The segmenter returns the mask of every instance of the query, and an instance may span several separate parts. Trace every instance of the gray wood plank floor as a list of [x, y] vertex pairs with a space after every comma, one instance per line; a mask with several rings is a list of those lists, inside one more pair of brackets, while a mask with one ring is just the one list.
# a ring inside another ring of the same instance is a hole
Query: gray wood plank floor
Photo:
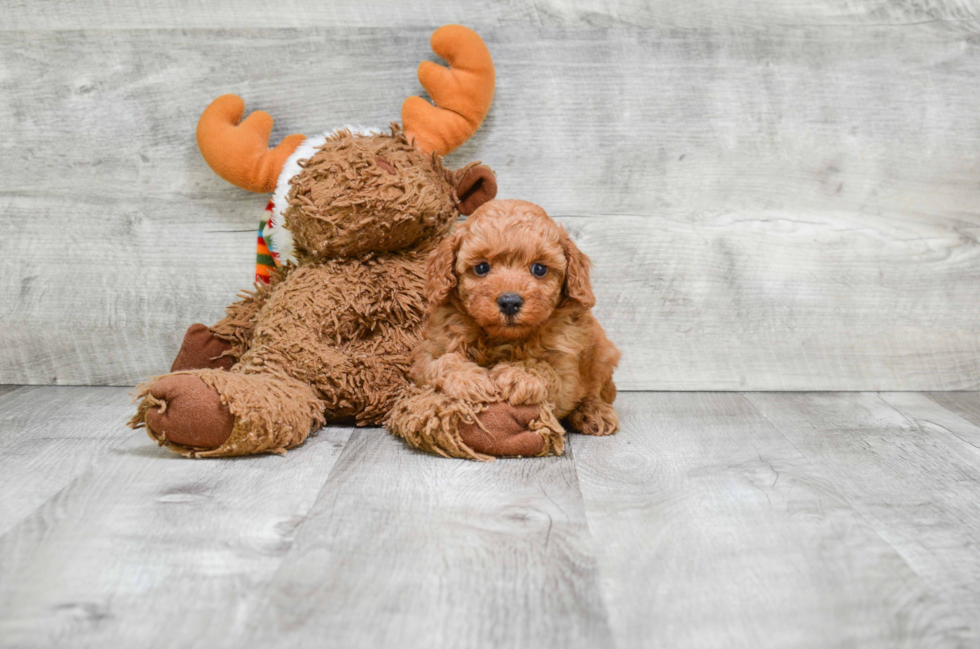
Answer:
[[29, 387], [0, 392], [0, 647], [162, 647], [323, 646], [334, 647], [976, 647], [980, 639], [980, 394], [970, 393], [623, 393], [617, 403], [624, 429], [612, 438], [571, 437], [565, 457], [479, 464], [415, 453], [379, 429], [327, 428], [289, 455], [212, 461], [179, 459], [122, 426], [131, 406], [123, 388]]

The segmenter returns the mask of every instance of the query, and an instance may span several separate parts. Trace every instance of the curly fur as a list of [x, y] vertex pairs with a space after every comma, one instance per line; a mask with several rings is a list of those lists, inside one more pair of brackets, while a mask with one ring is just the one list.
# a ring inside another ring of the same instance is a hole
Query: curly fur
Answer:
[[289, 206], [284, 213], [285, 224], [293, 236], [294, 245], [314, 255], [346, 257], [404, 248], [419, 240], [432, 238], [445, 233], [457, 215], [452, 174], [444, 169], [439, 155], [422, 153], [408, 142], [397, 126], [393, 124], [391, 135], [362, 136], [343, 129], [329, 137], [311, 158], [300, 163], [303, 170], [292, 183], [288, 196]]
[[475, 185], [492, 184], [492, 171], [471, 164], [456, 172], [445, 170], [439, 155], [423, 153], [411, 146], [396, 126], [390, 134], [356, 135], [344, 130], [329, 138], [302, 167], [290, 191], [285, 221], [293, 236], [298, 262], [283, 269], [268, 287], [259, 288], [228, 308], [226, 318], [211, 327], [212, 334], [232, 345], [227, 353], [238, 360], [228, 372], [202, 371], [192, 372], [215, 391], [236, 420], [232, 434], [220, 448], [207, 450], [176, 445], [146, 423], [147, 410], [163, 406], [149, 398], [154, 380], [138, 389], [137, 398], [143, 399], [130, 426], [146, 426], [151, 436], [176, 451], [199, 456], [237, 455], [260, 452], [280, 452], [304, 441], [312, 429], [327, 420], [353, 418], [360, 425], [381, 423], [410, 382], [411, 351], [420, 343], [424, 312], [425, 261], [458, 216], [459, 193], [469, 198]]
[[221, 320], [210, 328], [211, 332], [218, 338], [230, 344], [231, 348], [224, 354], [232, 356], [237, 361], [243, 355], [250, 345], [254, 324], [261, 309], [278, 284], [284, 280], [291, 271], [295, 269], [295, 264], [289, 263], [272, 271], [269, 284], [258, 283], [252, 291], [246, 290], [238, 294], [239, 300], [226, 308], [226, 317]]
[[173, 451], [188, 457], [224, 457], [263, 453], [282, 453], [306, 440], [312, 425], [324, 424], [323, 405], [308, 385], [284, 375], [268, 375], [247, 378], [233, 372], [207, 369], [172, 373], [168, 376], [186, 374], [198, 376], [206, 386], [215, 388], [235, 419], [231, 435], [222, 445], [214, 449], [189, 447], [169, 441], [163, 432], [153, 430], [146, 421], [149, 408], [166, 408], [167, 404], [153, 397], [149, 390], [161, 377], [156, 377], [136, 388], [135, 399], [140, 401], [137, 411], [129, 423], [134, 429], [145, 427], [150, 438]]
[[[492, 461], [493, 457], [472, 448], [464, 439], [460, 432], [465, 425], [474, 425], [488, 435], [492, 434], [480, 416], [486, 412], [488, 404], [457, 399], [431, 387], [410, 386], [391, 412], [386, 424], [390, 432], [404, 439], [413, 447], [445, 457], [452, 457], [482, 461]], [[527, 429], [541, 436], [542, 442], [538, 456], [561, 455], [564, 449], [564, 431], [550, 409], [545, 405], [539, 414], [528, 422]]]
[[[589, 261], [564, 230], [539, 207], [528, 202], [511, 200], [487, 202], [440, 244], [429, 259], [426, 278], [427, 316], [424, 341], [416, 351], [411, 373], [414, 382], [462, 403], [480, 404], [503, 400], [514, 405], [538, 404], [558, 418], [565, 418], [574, 431], [596, 435], [613, 434], [618, 428], [618, 418], [612, 404], [617, 393], [612, 377], [620, 355], [590, 311], [595, 301], [589, 277]], [[421, 413], [401, 404], [389, 421], [390, 429], [407, 438], [418, 431], [404, 420]], [[505, 316], [497, 302], [501, 295], [514, 292], [524, 300], [519, 313]], [[537, 263], [548, 267], [543, 278], [533, 275], [530, 268]], [[484, 261], [491, 267], [486, 276], [478, 276], [474, 268]], [[432, 404], [419, 403], [417, 408], [428, 408]]]

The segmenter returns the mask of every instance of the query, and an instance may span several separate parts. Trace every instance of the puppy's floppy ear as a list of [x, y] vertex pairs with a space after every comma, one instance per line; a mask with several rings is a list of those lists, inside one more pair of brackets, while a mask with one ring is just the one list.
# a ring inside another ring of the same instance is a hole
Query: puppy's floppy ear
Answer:
[[494, 173], [490, 168], [478, 162], [474, 162], [453, 173], [453, 182], [458, 199], [458, 208], [460, 213], [464, 215], [471, 215], [478, 207], [495, 198], [497, 191], [497, 186]]
[[567, 262], [567, 266], [564, 279], [563, 292], [565, 299], [576, 301], [586, 309], [592, 308], [595, 304], [595, 299], [590, 280], [590, 260], [574, 243], [562, 226], [560, 240]]
[[458, 227], [455, 232], [444, 239], [430, 255], [427, 261], [425, 289], [428, 311], [432, 310], [447, 303], [457, 284], [455, 269], [456, 259], [459, 243], [461, 239], [460, 229]]

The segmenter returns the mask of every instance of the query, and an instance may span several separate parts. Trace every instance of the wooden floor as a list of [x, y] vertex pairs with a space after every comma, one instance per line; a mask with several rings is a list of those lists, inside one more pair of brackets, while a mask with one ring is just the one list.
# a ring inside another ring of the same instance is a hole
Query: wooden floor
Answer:
[[0, 388], [0, 647], [590, 647], [977, 647], [980, 635], [980, 396], [968, 393], [624, 393], [617, 402], [624, 429], [612, 438], [571, 437], [565, 457], [475, 464], [420, 455], [378, 429], [327, 428], [289, 455], [213, 461], [180, 459], [122, 425], [132, 409], [125, 389], [101, 387]]

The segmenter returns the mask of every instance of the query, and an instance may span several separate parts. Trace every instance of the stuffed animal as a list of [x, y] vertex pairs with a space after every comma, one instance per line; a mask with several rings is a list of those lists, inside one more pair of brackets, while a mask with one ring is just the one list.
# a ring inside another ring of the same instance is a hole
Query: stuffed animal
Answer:
[[[420, 64], [417, 75], [436, 105], [414, 96], [404, 101], [401, 127], [394, 123], [389, 132], [343, 128], [317, 137], [289, 136], [273, 149], [267, 148], [273, 118], [259, 110], [243, 121], [244, 101], [233, 95], [220, 96], [202, 114], [196, 135], [203, 157], [220, 177], [248, 191], [273, 192], [271, 225], [266, 234], [282, 263], [269, 279], [227, 309], [227, 317], [212, 326], [191, 325], [169, 374], [155, 378], [137, 388], [138, 409], [129, 426], [144, 427], [153, 440], [185, 456], [210, 457], [284, 451], [303, 442], [312, 430], [329, 420], [352, 419], [361, 425], [382, 423], [406, 387], [412, 349], [419, 344], [423, 317], [426, 258], [448, 234], [460, 214], [467, 215], [496, 195], [496, 180], [489, 168], [474, 162], [454, 172], [443, 168], [442, 157], [473, 135], [485, 117], [493, 97], [495, 74], [490, 54], [480, 37], [465, 27], [450, 24], [432, 35], [431, 48], [449, 63], [449, 69], [427, 61]], [[493, 417], [504, 418], [503, 432], [528, 413], [507, 407], [479, 426], [493, 428]]]

